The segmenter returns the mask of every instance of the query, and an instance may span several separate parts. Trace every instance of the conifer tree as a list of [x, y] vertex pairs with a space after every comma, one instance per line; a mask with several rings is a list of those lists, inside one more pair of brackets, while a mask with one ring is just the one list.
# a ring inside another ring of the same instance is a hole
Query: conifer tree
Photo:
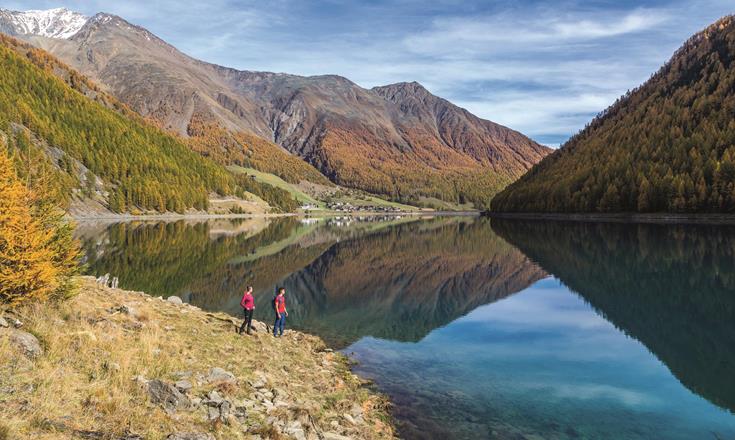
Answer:
[[15, 304], [30, 300], [42, 300], [67, 294], [71, 291], [70, 281], [77, 268], [78, 247], [72, 237], [70, 227], [64, 223], [61, 213], [49, 203], [34, 197], [34, 193], [20, 181], [13, 167], [5, 145], [0, 145], [0, 226], [0, 301]]

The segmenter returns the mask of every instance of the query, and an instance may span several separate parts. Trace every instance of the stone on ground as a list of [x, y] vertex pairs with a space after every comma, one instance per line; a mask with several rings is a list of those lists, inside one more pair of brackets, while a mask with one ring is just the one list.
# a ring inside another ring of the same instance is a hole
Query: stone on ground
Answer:
[[25, 356], [32, 359], [42, 356], [44, 352], [37, 338], [31, 334], [21, 330], [12, 329], [8, 330], [3, 330], [0, 336], [7, 335], [12, 344], [22, 351]]
[[167, 299], [167, 301], [171, 303], [180, 305], [184, 303], [183, 302], [178, 296], [169, 296]]
[[157, 379], [148, 381], [147, 385], [149, 397], [152, 403], [161, 404], [167, 412], [174, 412], [178, 409], [185, 409], [190, 406], [190, 402], [188, 398], [172, 385]]

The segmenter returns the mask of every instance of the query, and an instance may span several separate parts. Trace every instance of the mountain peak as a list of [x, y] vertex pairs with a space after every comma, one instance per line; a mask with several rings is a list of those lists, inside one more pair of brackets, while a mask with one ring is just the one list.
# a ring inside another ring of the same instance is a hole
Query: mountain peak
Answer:
[[88, 21], [88, 17], [80, 13], [64, 8], [56, 8], [45, 10], [37, 10], [17, 11], [5, 9], [0, 9], [0, 31], [12, 35], [34, 35], [57, 39], [68, 39], [79, 31], [84, 25]]
[[434, 98], [439, 99], [432, 94], [422, 85], [415, 81], [410, 82], [400, 82], [383, 86], [374, 87], [370, 90], [388, 100], [396, 102], [410, 98], [417, 98], [422, 100], [427, 98], [431, 99]]

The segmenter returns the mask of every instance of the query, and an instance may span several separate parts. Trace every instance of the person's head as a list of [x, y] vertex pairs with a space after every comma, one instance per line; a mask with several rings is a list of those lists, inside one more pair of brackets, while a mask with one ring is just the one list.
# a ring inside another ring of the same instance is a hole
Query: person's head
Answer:
[[252, 293], [253, 289], [253, 287], [249, 285], [246, 288], [246, 292], [251, 293]]
[[286, 289], [284, 287], [280, 287], [278, 290], [278, 294], [280, 295], [284, 295], [286, 293]]

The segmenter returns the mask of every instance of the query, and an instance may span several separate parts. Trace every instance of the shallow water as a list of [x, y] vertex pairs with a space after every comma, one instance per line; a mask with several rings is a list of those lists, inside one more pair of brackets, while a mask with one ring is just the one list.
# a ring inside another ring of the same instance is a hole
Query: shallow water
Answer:
[[288, 327], [314, 332], [358, 361], [357, 372], [374, 379], [378, 388], [392, 396], [402, 435], [409, 438], [508, 439], [662, 439], [735, 438], [735, 266], [735, 228], [512, 221], [446, 217], [432, 219], [392, 218], [385, 221], [266, 219], [204, 222], [136, 223], [81, 227], [77, 232], [85, 244], [90, 273], [119, 275], [122, 287], [143, 290], [154, 295], [176, 295], [203, 308], [238, 313], [240, 293], [247, 283], [256, 287], [256, 318], [271, 320], [270, 302], [275, 286], [286, 286], [290, 313]]

